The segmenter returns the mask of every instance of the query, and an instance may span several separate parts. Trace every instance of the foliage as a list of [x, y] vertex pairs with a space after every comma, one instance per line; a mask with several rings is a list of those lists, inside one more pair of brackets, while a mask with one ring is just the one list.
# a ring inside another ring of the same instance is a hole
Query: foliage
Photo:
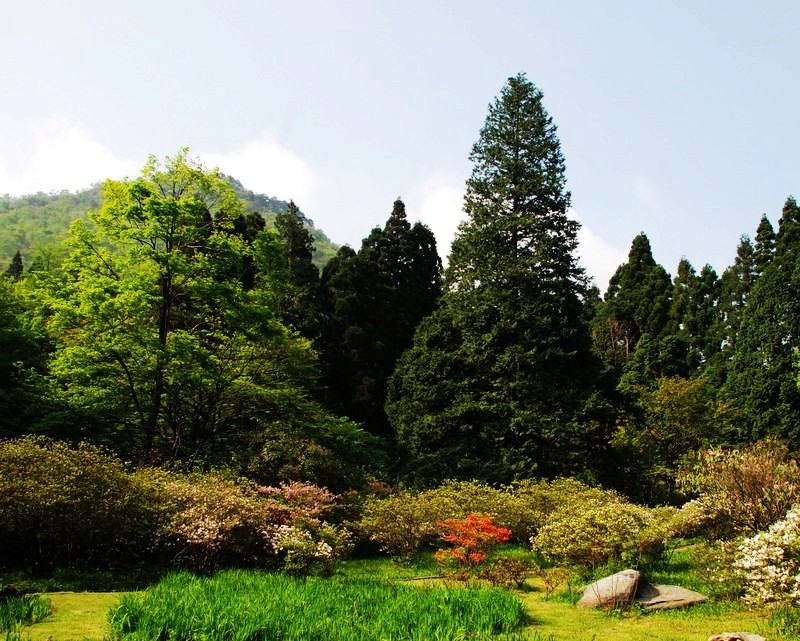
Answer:
[[797, 388], [794, 362], [795, 352], [800, 346], [800, 310], [796, 304], [800, 283], [798, 260], [800, 256], [800, 208], [792, 197], [784, 205], [775, 240], [774, 252], [757, 264], [764, 269], [753, 286], [742, 315], [739, 332], [735, 343], [727, 385], [731, 395], [738, 403], [745, 415], [738, 442], [752, 442], [772, 435], [796, 444], [800, 439], [800, 392]]
[[277, 638], [293, 641], [324, 638], [333, 641], [369, 641], [383, 639], [456, 641], [467, 638], [496, 638], [519, 627], [525, 617], [522, 605], [514, 595], [495, 589], [449, 590], [392, 585], [370, 581], [308, 578], [302, 581], [274, 575], [227, 571], [212, 578], [200, 579], [184, 574], [170, 576], [141, 596], [123, 596], [120, 606], [109, 616], [114, 639], [135, 641], [165, 636], [174, 641], [190, 641], [200, 636], [208, 641], [248, 641], [255, 638]]
[[380, 543], [383, 550], [393, 556], [408, 557], [434, 542], [442, 533], [439, 523], [448, 519], [464, 519], [471, 513], [487, 514], [498, 525], [511, 531], [511, 538], [516, 541], [526, 541], [541, 525], [569, 481], [557, 481], [552, 484], [529, 482], [499, 489], [477, 481], [451, 481], [426, 491], [402, 490], [387, 495], [374, 495], [365, 501], [360, 519], [354, 527], [361, 536]]
[[678, 377], [660, 377], [653, 386], [638, 385], [628, 389], [628, 396], [635, 408], [624, 424], [619, 427], [611, 443], [621, 456], [630, 483], [619, 488], [632, 498], [650, 503], [675, 503], [679, 499], [676, 482], [679, 469], [685, 458], [700, 450], [726, 441], [734, 430], [736, 413], [730, 402], [718, 395], [704, 376], [689, 379]]
[[426, 225], [408, 222], [404, 202], [398, 198], [384, 227], [373, 229], [357, 253], [345, 246], [322, 272], [322, 286], [327, 308], [327, 320], [321, 337], [317, 342], [323, 366], [328, 405], [336, 411], [364, 425], [371, 433], [393, 441], [385, 413], [386, 383], [401, 353], [411, 345], [414, 332], [419, 322], [435, 308], [441, 290], [440, 279], [441, 264], [434, 235]]
[[[349, 427], [348, 439], [358, 441], [356, 425], [344, 425], [325, 411], [311, 396], [317, 384], [317, 364], [309, 342], [290, 332], [275, 315], [286, 276], [281, 246], [275, 235], [246, 214], [227, 180], [182, 152], [161, 162], [152, 156], [136, 181], [106, 183], [102, 209], [89, 215], [97, 231], [77, 221], [71, 232], [72, 253], [64, 264], [64, 276], [44, 278], [41, 306], [48, 330], [57, 346], [49, 367], [54, 389], [73, 417], [58, 426], [59, 436], [102, 443], [142, 463], [186, 461], [203, 465], [234, 465], [241, 471], [258, 462], [281, 429], [292, 432], [296, 439], [281, 451], [286, 466], [299, 460], [304, 445], [321, 448], [329, 462], [339, 454], [339, 444], [322, 445], [321, 440], [335, 441]], [[258, 479], [269, 482], [312, 478], [303, 471], [303, 476]]]
[[160, 490], [143, 475], [129, 473], [121, 462], [96, 447], [84, 444], [75, 448], [41, 438], [29, 437], [21, 440], [0, 442], [0, 531], [0, 548], [6, 563], [31, 564], [38, 566], [60, 565], [99, 566], [146, 557], [152, 535], [158, 528], [163, 516], [163, 496]]
[[241, 566], [279, 568], [292, 574], [325, 573], [330, 571], [334, 562], [350, 550], [349, 533], [325, 522], [322, 518], [332, 507], [335, 496], [322, 488], [298, 483], [276, 487], [259, 487], [249, 483], [211, 474], [171, 475], [164, 480], [171, 504], [171, 518], [160, 534], [161, 543], [171, 549], [175, 565], [207, 573], [221, 567]]
[[580, 565], [590, 568], [599, 567], [613, 560], [623, 560], [626, 564], [635, 566], [656, 558], [664, 552], [667, 543], [675, 533], [671, 526], [675, 511], [667, 509], [649, 509], [629, 503], [614, 492], [585, 486], [564, 497], [531, 540], [532, 548], [551, 562], [570, 565]]
[[739, 450], [718, 448], [699, 452], [688, 466], [682, 470], [679, 480], [684, 491], [699, 494], [698, 502], [715, 521], [722, 534], [739, 533], [755, 534], [764, 530], [783, 516], [791, 506], [800, 500], [800, 469], [786, 446], [773, 439], [768, 439]]
[[71, 448], [65, 444], [33, 437], [0, 443], [0, 507], [4, 517], [0, 525], [0, 548], [6, 560], [43, 567], [66, 565], [101, 568], [137, 562], [165, 563], [204, 572], [227, 566], [250, 566], [282, 568], [293, 573], [329, 572], [336, 561], [350, 551], [350, 533], [325, 521], [337, 498], [324, 488], [298, 483], [266, 487], [216, 473], [181, 474], [150, 469], [129, 472], [121, 462], [98, 448], [86, 445]]
[[17, 626], [35, 624], [51, 614], [51, 605], [48, 599], [35, 595], [21, 595], [23, 596], [0, 597], [0, 632], [9, 631], [14, 631]]
[[585, 469], [588, 461], [600, 459], [606, 436], [587, 408], [595, 382], [597, 369], [583, 315], [584, 275], [576, 260], [578, 223], [567, 216], [571, 196], [565, 189], [565, 168], [555, 126], [542, 105], [542, 92], [521, 74], [510, 78], [493, 104], [472, 151], [473, 171], [468, 181], [464, 208], [468, 217], [453, 243], [440, 307], [418, 327], [412, 347], [403, 354], [390, 381], [386, 411], [409, 458], [404, 470], [413, 483], [429, 483], [448, 478], [476, 478], [498, 484], [536, 475], [553, 476]]
[[509, 540], [512, 531], [493, 525], [490, 515], [469, 513], [465, 519], [447, 519], [437, 524], [445, 530], [440, 539], [453, 547], [438, 549], [434, 556], [438, 566], [450, 576], [462, 580], [469, 580], [488, 564], [490, 554], [496, 546]]
[[745, 598], [752, 603], [759, 604], [778, 602], [794, 606], [800, 605], [800, 506], [788, 511], [783, 519], [774, 523], [766, 530], [744, 539], [738, 549], [738, 554], [734, 566], [742, 577], [745, 588]]

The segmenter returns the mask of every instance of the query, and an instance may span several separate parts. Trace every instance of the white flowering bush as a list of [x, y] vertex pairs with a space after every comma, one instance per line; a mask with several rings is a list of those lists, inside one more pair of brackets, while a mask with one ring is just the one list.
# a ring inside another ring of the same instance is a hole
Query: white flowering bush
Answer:
[[800, 605], [800, 506], [794, 506], [783, 519], [773, 524], [766, 530], [744, 540], [739, 547], [739, 555], [733, 565], [744, 581], [745, 585], [745, 597], [749, 602], [758, 604], [777, 603]]

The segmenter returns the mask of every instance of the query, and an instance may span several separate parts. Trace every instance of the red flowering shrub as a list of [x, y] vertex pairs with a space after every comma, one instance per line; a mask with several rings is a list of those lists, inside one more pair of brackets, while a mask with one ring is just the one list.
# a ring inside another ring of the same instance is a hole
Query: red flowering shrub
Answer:
[[446, 531], [441, 538], [444, 542], [450, 543], [453, 547], [440, 549], [435, 553], [434, 557], [438, 565], [446, 570], [456, 578], [467, 581], [476, 568], [487, 560], [493, 547], [499, 544], [507, 542], [511, 535], [511, 530], [493, 525], [490, 515], [470, 514], [464, 519], [447, 519], [437, 524]]

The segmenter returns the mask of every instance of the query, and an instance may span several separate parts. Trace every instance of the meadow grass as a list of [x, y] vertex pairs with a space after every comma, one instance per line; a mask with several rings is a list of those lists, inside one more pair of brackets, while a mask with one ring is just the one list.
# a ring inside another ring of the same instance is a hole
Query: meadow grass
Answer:
[[185, 573], [171, 575], [141, 595], [125, 595], [109, 619], [113, 636], [126, 641], [165, 639], [172, 641], [192, 641], [201, 637], [205, 641], [455, 641], [508, 638], [525, 620], [524, 608], [517, 596], [498, 589], [480, 588], [470, 589], [428, 588], [341, 577], [296, 579], [280, 575], [239, 571], [226, 571], [209, 578], [201, 578]]

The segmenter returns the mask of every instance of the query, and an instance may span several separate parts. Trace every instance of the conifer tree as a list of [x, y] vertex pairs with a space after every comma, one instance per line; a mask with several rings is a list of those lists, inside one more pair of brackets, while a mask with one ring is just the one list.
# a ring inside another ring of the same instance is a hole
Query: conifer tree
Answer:
[[758, 225], [755, 239], [754, 256], [756, 276], [762, 275], [766, 267], [772, 260], [775, 250], [775, 241], [776, 237], [773, 227], [766, 214], [763, 214]]
[[21, 278], [24, 271], [23, 263], [20, 251], [18, 250], [13, 257], [5, 273], [6, 275], [12, 278], [17, 279]]
[[288, 283], [279, 303], [281, 314], [284, 321], [298, 330], [302, 335], [311, 340], [318, 338], [321, 331], [322, 318], [320, 280], [319, 271], [313, 262], [314, 241], [306, 224], [305, 219], [294, 201], [290, 201], [286, 212], [276, 215], [275, 226], [278, 238], [283, 244], [283, 254]]
[[413, 334], [419, 322], [433, 311], [441, 291], [441, 264], [433, 234], [424, 224], [408, 222], [404, 202], [398, 198], [384, 227], [373, 229], [357, 253], [344, 247], [323, 271], [322, 286], [328, 301], [328, 316], [320, 348], [330, 406], [361, 423], [375, 435], [393, 439], [384, 410], [387, 381], [401, 353], [411, 345]]
[[[788, 198], [784, 206], [775, 241], [774, 254], [752, 287], [736, 338], [728, 385], [729, 390], [745, 414], [740, 436], [743, 441], [757, 440], [768, 435], [776, 435], [791, 441], [795, 445], [800, 444], [800, 394], [797, 389], [795, 365], [796, 354], [800, 346], [800, 312], [796, 302], [800, 296], [800, 211], [794, 198]], [[762, 217], [762, 223], [759, 227], [760, 242], [757, 235], [756, 256], [761, 244], [762, 256], [766, 256], [769, 234], [764, 233], [766, 217]]]
[[567, 216], [571, 195], [565, 189], [565, 166], [554, 124], [542, 105], [542, 93], [523, 74], [510, 78], [497, 99], [490, 105], [488, 116], [470, 156], [475, 166], [467, 184], [464, 209], [469, 219], [461, 225], [452, 249], [441, 306], [417, 331], [413, 347], [404, 354], [391, 381], [387, 411], [401, 441], [410, 454], [409, 474], [421, 481], [455, 477], [507, 481], [517, 477], [564, 473], [587, 466], [587, 457], [599, 450], [602, 438], [587, 424], [584, 413], [597, 369], [583, 315], [582, 300], [586, 294], [585, 276], [575, 259], [578, 223]]

